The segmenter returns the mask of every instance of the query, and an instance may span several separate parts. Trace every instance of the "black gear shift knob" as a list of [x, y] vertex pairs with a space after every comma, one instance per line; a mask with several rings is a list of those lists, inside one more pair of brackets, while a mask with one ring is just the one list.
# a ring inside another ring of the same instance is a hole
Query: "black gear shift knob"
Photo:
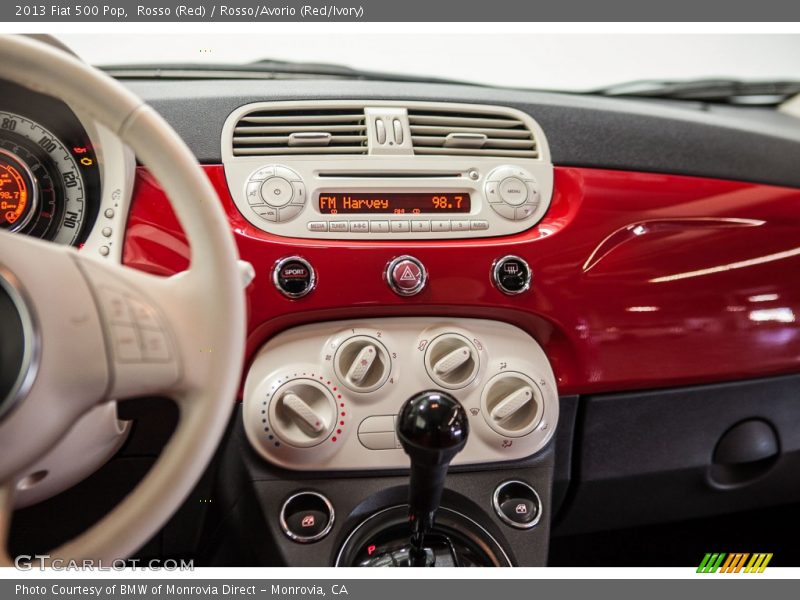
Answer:
[[425, 391], [409, 398], [402, 407], [396, 426], [398, 439], [411, 461], [411, 468], [409, 488], [409, 518], [412, 528], [412, 549], [416, 549], [419, 558], [425, 533], [431, 529], [441, 499], [448, 467], [455, 455], [463, 449], [468, 437], [469, 426], [466, 412], [458, 400], [448, 393], [439, 391]]

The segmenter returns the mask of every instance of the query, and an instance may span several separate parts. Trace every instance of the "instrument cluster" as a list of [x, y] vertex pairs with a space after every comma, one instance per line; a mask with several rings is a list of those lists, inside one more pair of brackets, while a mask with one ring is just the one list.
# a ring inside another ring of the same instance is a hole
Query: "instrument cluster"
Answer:
[[93, 143], [78, 117], [62, 102], [3, 81], [0, 85], [0, 201], [0, 229], [16, 232], [67, 245], [79, 246], [86, 240], [98, 215], [101, 199], [101, 178], [98, 160]]

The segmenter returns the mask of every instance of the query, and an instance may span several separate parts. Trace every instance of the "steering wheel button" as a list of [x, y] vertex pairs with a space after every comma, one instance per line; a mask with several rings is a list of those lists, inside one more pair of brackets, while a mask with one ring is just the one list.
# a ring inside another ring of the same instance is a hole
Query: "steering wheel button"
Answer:
[[260, 192], [263, 201], [269, 205], [275, 207], [281, 207], [289, 204], [292, 199], [294, 191], [290, 182], [280, 177], [273, 177], [268, 179], [261, 185]]
[[155, 309], [140, 301], [127, 296], [127, 301], [130, 307], [136, 324], [141, 328], [160, 330], [161, 326]]
[[119, 362], [141, 362], [142, 355], [136, 328], [131, 325], [126, 325], [112, 324], [111, 332], [114, 342], [115, 351]]
[[107, 318], [111, 323], [126, 324], [133, 324], [133, 319], [129, 306], [125, 299], [123, 294], [107, 288], [101, 288], [100, 295]]
[[518, 206], [525, 203], [528, 197], [528, 188], [524, 181], [516, 177], [508, 177], [501, 182], [499, 186], [499, 193], [502, 200], [510, 205]]
[[170, 354], [167, 339], [163, 332], [143, 329], [139, 332], [142, 339], [143, 358], [147, 361], [168, 361], [170, 358]]

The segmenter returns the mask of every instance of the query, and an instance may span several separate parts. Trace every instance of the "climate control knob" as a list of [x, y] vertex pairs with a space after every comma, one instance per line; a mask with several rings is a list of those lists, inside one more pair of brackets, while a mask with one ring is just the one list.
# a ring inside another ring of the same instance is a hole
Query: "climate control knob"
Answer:
[[268, 413], [272, 431], [287, 444], [300, 448], [315, 446], [325, 440], [332, 432], [336, 425], [337, 411], [335, 401], [327, 387], [312, 379], [297, 379], [288, 381], [274, 392], [269, 403]]
[[542, 394], [538, 386], [526, 375], [516, 372], [503, 372], [492, 378], [485, 386], [481, 401], [482, 407], [482, 412], [487, 423], [492, 429], [503, 436], [510, 437], [520, 437], [529, 433], [538, 425], [542, 418], [544, 407], [544, 402]]
[[339, 346], [334, 359], [335, 372], [340, 381], [348, 388], [354, 391], [364, 393], [374, 391], [383, 385], [388, 378], [391, 370], [391, 359], [385, 346], [376, 339], [368, 336], [359, 335], [347, 339]]
[[445, 333], [435, 338], [428, 344], [425, 356], [425, 366], [430, 377], [437, 385], [449, 389], [457, 389], [465, 387], [474, 380], [478, 372], [480, 364], [478, 352], [473, 343], [463, 336], [455, 333]]

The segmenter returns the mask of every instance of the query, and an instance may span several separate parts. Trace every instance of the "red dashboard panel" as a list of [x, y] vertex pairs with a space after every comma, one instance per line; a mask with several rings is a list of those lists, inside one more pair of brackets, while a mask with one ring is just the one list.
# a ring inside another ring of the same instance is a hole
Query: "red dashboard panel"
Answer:
[[[491, 318], [521, 326], [540, 342], [551, 360], [561, 394], [627, 390], [758, 377], [800, 371], [800, 190], [753, 184], [679, 176], [556, 167], [554, 196], [548, 215], [537, 227], [516, 236], [473, 240], [353, 242], [304, 240], [276, 237], [256, 229], [239, 214], [229, 194], [222, 166], [204, 167], [220, 197], [243, 258], [253, 264], [258, 275], [248, 290], [249, 314], [248, 359], [269, 337], [290, 326], [333, 319], [412, 315]], [[190, 249], [160, 187], [146, 171], [139, 169], [123, 257], [128, 266], [168, 275], [187, 267]], [[277, 259], [296, 254], [308, 259], [318, 273], [316, 290], [300, 300], [288, 300], [274, 289], [270, 273]], [[400, 254], [413, 254], [429, 268], [428, 288], [412, 299], [395, 296], [382, 277], [388, 261]], [[493, 260], [507, 254], [519, 255], [529, 262], [534, 274], [531, 292], [513, 297], [503, 295], [491, 285], [490, 270]]]

